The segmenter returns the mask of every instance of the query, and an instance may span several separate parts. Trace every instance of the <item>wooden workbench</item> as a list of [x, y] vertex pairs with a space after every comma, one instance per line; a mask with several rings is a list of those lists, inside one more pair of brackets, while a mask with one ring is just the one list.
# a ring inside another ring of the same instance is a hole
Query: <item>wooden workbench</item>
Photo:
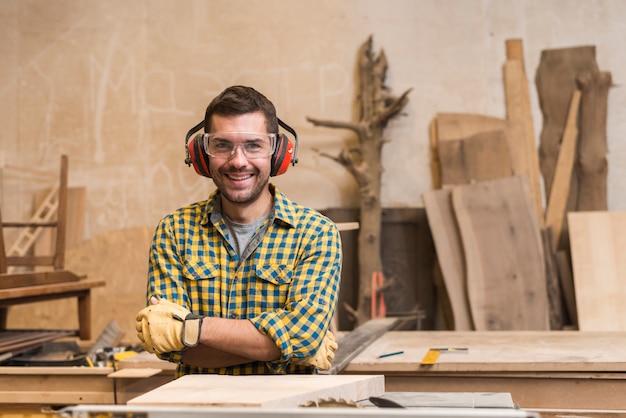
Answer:
[[141, 367], [132, 361], [127, 363], [129, 367], [116, 370], [110, 367], [34, 366], [0, 366], [0, 412], [8, 405], [41, 405], [104, 404], [124, 404], [129, 400], [173, 380], [175, 366], [171, 363], [159, 360], [155, 356], [144, 353], [136, 356], [144, 358]]
[[[518, 331], [461, 332], [443, 331], [389, 331], [370, 344], [345, 367], [342, 374], [384, 374], [386, 392], [409, 392], [510, 393], [513, 401], [522, 408], [537, 410], [626, 410], [626, 332], [608, 332], [545, 331], [540, 332]], [[87, 403], [120, 404], [172, 380], [174, 375], [174, 364], [163, 361], [147, 352], [121, 361], [117, 372], [109, 368], [72, 368], [0, 367], [0, 404], [15, 403], [47, 403], [82, 404]], [[422, 359], [430, 348], [467, 348], [467, 351], [451, 351], [440, 355], [436, 363], [430, 366], [421, 365]], [[402, 350], [403, 354], [378, 359], [377, 356]], [[542, 416], [552, 416], [542, 412]]]
[[[523, 408], [580, 409], [626, 409], [626, 332], [530, 331], [466, 331], [390, 331], [375, 341], [350, 362], [343, 372], [349, 374], [365, 374], [380, 373], [386, 375], [386, 391], [437, 392], [509, 392], [515, 402]], [[467, 348], [467, 351], [443, 351], [434, 365], [421, 365], [422, 359], [431, 348]], [[404, 353], [383, 358], [377, 356], [399, 351]]]

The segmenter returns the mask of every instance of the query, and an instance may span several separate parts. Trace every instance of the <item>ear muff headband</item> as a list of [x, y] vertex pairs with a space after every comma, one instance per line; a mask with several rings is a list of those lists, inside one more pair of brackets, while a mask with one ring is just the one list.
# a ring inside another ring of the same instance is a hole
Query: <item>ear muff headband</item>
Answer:
[[[285, 134], [278, 134], [276, 148], [271, 157], [271, 168], [270, 175], [273, 176], [284, 174], [288, 168], [290, 163], [294, 166], [298, 161], [297, 155], [298, 143], [297, 134], [295, 130], [278, 118], [278, 123], [281, 127], [294, 136], [294, 143]], [[204, 119], [188, 131], [185, 140], [185, 151], [186, 155], [185, 162], [188, 166], [192, 166], [197, 174], [211, 178], [209, 167], [209, 157], [204, 148], [203, 134], [197, 134], [191, 139], [192, 135], [199, 131], [204, 125]]]

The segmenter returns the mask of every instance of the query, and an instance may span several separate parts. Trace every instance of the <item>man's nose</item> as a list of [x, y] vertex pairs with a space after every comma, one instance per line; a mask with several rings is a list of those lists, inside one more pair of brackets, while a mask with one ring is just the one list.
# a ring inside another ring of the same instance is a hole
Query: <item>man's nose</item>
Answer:
[[245, 153], [244, 146], [243, 144], [236, 144], [233, 149], [232, 153], [229, 159], [233, 162], [238, 162], [243, 164], [247, 163], [247, 157]]

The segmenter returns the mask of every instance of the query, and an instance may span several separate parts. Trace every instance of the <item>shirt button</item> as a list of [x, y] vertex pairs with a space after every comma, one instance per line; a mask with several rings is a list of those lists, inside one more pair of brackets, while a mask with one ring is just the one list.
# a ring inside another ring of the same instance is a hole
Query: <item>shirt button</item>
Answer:
[[237, 317], [237, 315], [233, 313], [233, 314], [230, 315], [231, 320], [232, 319], [236, 319]]

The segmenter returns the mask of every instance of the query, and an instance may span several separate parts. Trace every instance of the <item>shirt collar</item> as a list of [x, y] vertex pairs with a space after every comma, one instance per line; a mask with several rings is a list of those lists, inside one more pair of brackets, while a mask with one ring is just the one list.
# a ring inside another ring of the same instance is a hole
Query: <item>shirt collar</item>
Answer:
[[[296, 209], [294, 203], [289, 200], [276, 186], [270, 183], [269, 185], [270, 191], [274, 197], [273, 221], [279, 221], [291, 227], [295, 227]], [[221, 202], [219, 190], [215, 190], [209, 197], [206, 202], [206, 210], [203, 215], [200, 223], [205, 226], [210, 222], [214, 224], [220, 220], [222, 216], [221, 211]]]

